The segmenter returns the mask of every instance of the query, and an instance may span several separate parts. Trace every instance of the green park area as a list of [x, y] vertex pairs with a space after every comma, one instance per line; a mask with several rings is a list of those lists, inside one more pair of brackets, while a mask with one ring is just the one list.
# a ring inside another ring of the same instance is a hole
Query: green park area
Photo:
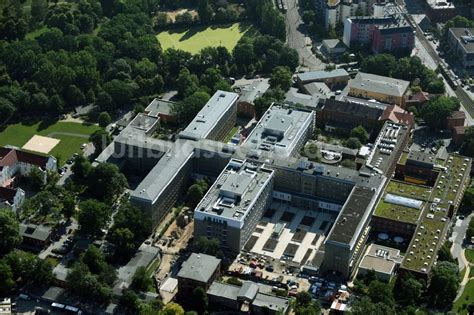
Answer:
[[455, 302], [453, 305], [452, 309], [456, 314], [460, 315], [464, 315], [468, 314], [468, 307], [470, 304], [474, 304], [474, 280], [470, 280], [466, 285], [462, 294]]
[[242, 36], [252, 29], [252, 25], [245, 23], [235, 23], [233, 24], [206, 26], [199, 26], [188, 28], [173, 29], [161, 32], [157, 36], [162, 48], [165, 50], [171, 48], [180, 49], [194, 54], [199, 52], [203, 48], [210, 46], [214, 47], [223, 46], [227, 48], [231, 52]]
[[100, 128], [95, 125], [90, 125], [71, 122], [55, 122], [51, 123], [41, 122], [36, 122], [38, 123], [26, 124], [20, 123], [9, 125], [0, 131], [0, 146], [11, 145], [21, 147], [27, 143], [33, 135], [38, 135], [58, 139], [61, 141], [48, 153], [58, 158], [58, 165], [62, 165], [67, 160], [75, 153], [81, 151], [81, 145], [84, 143], [89, 142], [89, 136]]

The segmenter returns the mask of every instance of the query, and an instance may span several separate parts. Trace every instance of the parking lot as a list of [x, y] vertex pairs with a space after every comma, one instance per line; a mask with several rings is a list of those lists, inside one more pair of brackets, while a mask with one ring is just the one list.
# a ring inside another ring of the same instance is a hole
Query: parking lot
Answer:
[[283, 203], [273, 202], [265, 213], [253, 234], [245, 246], [245, 250], [259, 255], [263, 255], [278, 260], [285, 260], [300, 264], [304, 264], [311, 263], [318, 249], [324, 241], [326, 235], [335, 219], [335, 215], [330, 213], [317, 211], [302, 211], [302, 210]]

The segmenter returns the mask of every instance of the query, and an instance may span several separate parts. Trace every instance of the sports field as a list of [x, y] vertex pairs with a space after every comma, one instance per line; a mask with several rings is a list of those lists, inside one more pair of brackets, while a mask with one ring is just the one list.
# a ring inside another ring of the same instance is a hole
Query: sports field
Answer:
[[206, 27], [195, 27], [184, 29], [177, 29], [165, 31], [158, 34], [157, 37], [163, 49], [174, 48], [183, 50], [194, 54], [199, 52], [202, 48], [210, 46], [215, 47], [222, 46], [226, 47], [229, 51], [233, 50], [237, 43], [243, 35], [253, 28], [251, 25], [246, 23], [236, 23], [229, 25], [218, 25]]
[[58, 165], [62, 165], [67, 160], [75, 153], [81, 151], [81, 144], [89, 142], [89, 136], [94, 132], [100, 128], [94, 125], [86, 125], [73, 122], [57, 122], [52, 124], [48, 124], [44, 122], [39, 122], [31, 125], [21, 124], [13, 124], [8, 126], [0, 132], [0, 146], [11, 145], [22, 148], [33, 136], [38, 135], [53, 138], [60, 140], [52, 149], [49, 153], [58, 159]]

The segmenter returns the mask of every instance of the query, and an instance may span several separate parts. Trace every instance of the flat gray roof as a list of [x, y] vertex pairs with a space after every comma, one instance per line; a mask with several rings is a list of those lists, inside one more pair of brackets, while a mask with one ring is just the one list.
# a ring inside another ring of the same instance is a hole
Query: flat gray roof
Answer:
[[44, 241], [48, 239], [52, 231], [52, 228], [42, 225], [26, 224], [20, 223], [20, 234], [21, 236], [30, 238], [42, 241]]
[[151, 116], [146, 115], [142, 113], [140, 113], [131, 121], [130, 126], [138, 129], [143, 130], [146, 132], [152, 128], [159, 122], [159, 118]]
[[398, 79], [382, 76], [367, 73], [359, 72], [354, 79], [350, 81], [350, 87], [356, 89], [369, 91], [371, 92], [400, 97], [404, 95], [410, 84], [410, 82]]
[[279, 311], [281, 310], [285, 312], [286, 310], [289, 306], [289, 299], [272, 295], [260, 293], [258, 293], [255, 298], [255, 299], [252, 304], [252, 305], [260, 307], [260, 308], [265, 307], [269, 308], [271, 310], [275, 311]]
[[253, 81], [250, 85], [242, 87], [240, 94], [239, 101], [240, 102], [247, 102], [253, 104], [254, 100], [258, 97], [262, 95], [270, 88], [269, 79], [258, 79], [260, 80]]
[[187, 160], [193, 157], [194, 147], [189, 141], [181, 140], [177, 140], [173, 145], [158, 162], [147, 175], [133, 192], [131, 192], [131, 198], [140, 199], [152, 203], [158, 198], [167, 186], [178, 173], [181, 168], [185, 166]]
[[302, 105], [307, 108], [313, 110], [317, 108], [318, 107], [320, 98], [324, 98], [323, 94], [319, 96], [317, 95], [311, 95], [300, 93], [299, 93], [297, 88], [290, 88], [290, 89], [285, 95], [285, 103], [287, 104], [294, 105], [298, 105], [298, 104]]
[[246, 140], [244, 146], [257, 150], [274, 152], [280, 155], [287, 156], [291, 155], [295, 146], [309, 127], [313, 118], [313, 112], [301, 109], [291, 108], [275, 104], [267, 110], [256, 126]]
[[159, 248], [151, 246], [152, 245], [147, 245], [143, 243], [139, 248], [135, 255], [127, 264], [128, 265], [123, 266], [118, 269], [118, 279], [128, 284], [130, 284], [137, 268], [140, 267], [146, 267], [158, 256], [159, 252]]
[[206, 138], [216, 125], [220, 119], [235, 103], [238, 97], [236, 93], [218, 90], [210, 99], [192, 121], [184, 130], [180, 135], [186, 138]]
[[192, 253], [190, 257], [183, 263], [181, 268], [178, 274], [178, 278], [183, 278], [195, 280], [201, 282], [207, 282], [212, 276], [220, 264], [221, 260], [213, 256], [208, 255], [200, 253], [198, 254]]
[[368, 217], [368, 213], [375, 202], [375, 191], [372, 189], [356, 186], [351, 193], [344, 205], [334, 225], [327, 238], [327, 241], [335, 242], [352, 247], [353, 240], [358, 238], [358, 231]]
[[220, 217], [229, 218], [239, 221], [243, 220], [254, 202], [260, 195], [273, 176], [273, 171], [268, 169], [263, 168], [263, 164], [258, 163], [254, 163], [236, 159], [232, 159], [219, 176], [216, 181], [198, 205], [195, 211], [204, 212], [215, 215]]
[[328, 79], [340, 77], [349, 77], [349, 75], [347, 71], [343, 69], [339, 68], [341, 69], [337, 69], [330, 71], [319, 71], [307, 72], [299, 74], [297, 74], [297, 78], [304, 83], [305, 82], [318, 81], [322, 81]]
[[459, 43], [464, 49], [467, 53], [474, 53], [474, 28], [450, 28], [449, 30], [455, 37]]
[[163, 114], [168, 115], [172, 114], [172, 107], [175, 102], [156, 98], [146, 107], [145, 111], [148, 115], [157, 117], [159, 113]]

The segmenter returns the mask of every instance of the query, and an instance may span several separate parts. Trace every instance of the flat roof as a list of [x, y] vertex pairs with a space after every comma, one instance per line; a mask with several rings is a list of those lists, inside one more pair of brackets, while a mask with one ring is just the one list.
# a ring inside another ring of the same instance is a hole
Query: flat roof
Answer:
[[131, 121], [130, 126], [144, 131], [147, 132], [152, 128], [159, 122], [159, 118], [151, 116], [141, 113], [140, 113]]
[[177, 103], [168, 100], [164, 100], [156, 98], [146, 107], [145, 111], [148, 115], [157, 117], [159, 113], [163, 114], [168, 115], [172, 114], [172, 106]]
[[185, 166], [187, 160], [193, 157], [194, 147], [189, 141], [178, 139], [157, 163], [147, 175], [140, 183], [135, 190], [131, 192], [131, 198], [145, 200], [151, 203], [155, 201], [162, 193], [167, 186], [178, 173], [181, 168]]
[[437, 253], [444, 241], [444, 236], [450, 223], [448, 215], [448, 209], [451, 205], [455, 207], [459, 205], [463, 192], [461, 188], [466, 182], [469, 177], [471, 167], [472, 159], [463, 156], [451, 154], [441, 167], [441, 170], [429, 197], [427, 204], [423, 209], [421, 220], [408, 247], [406, 256], [402, 263], [403, 268], [423, 273], [428, 273], [436, 259]]
[[373, 172], [382, 173], [386, 175], [391, 172], [391, 168], [395, 163], [395, 159], [398, 159], [398, 153], [404, 149], [405, 141], [409, 135], [409, 130], [407, 126], [387, 121], [380, 132], [368, 157], [365, 164], [361, 169], [368, 172]]
[[243, 145], [252, 149], [264, 151], [274, 152], [280, 155], [287, 156], [292, 154], [295, 146], [310, 126], [314, 116], [311, 111], [274, 104], [267, 110], [248, 137]]
[[408, 154], [406, 164], [412, 164], [431, 165], [431, 167], [435, 164], [436, 160], [436, 156], [435, 155], [424, 152], [411, 150]]
[[254, 100], [258, 97], [261, 96], [270, 88], [269, 79], [260, 79], [252, 82], [250, 85], [242, 87], [241, 90], [238, 102], [247, 102], [253, 104]]
[[118, 279], [130, 284], [135, 273], [138, 267], [146, 267], [159, 255], [160, 249], [151, 245], [147, 245], [143, 243], [138, 250], [134, 256], [126, 265], [119, 268], [117, 274]]
[[392, 274], [394, 270], [396, 264], [394, 261], [378, 257], [370, 256], [364, 256], [358, 268], [362, 268], [368, 270], [375, 270], [376, 272], [388, 274]]
[[192, 253], [188, 259], [183, 263], [181, 268], [178, 274], [178, 278], [182, 278], [195, 280], [201, 282], [205, 282], [207, 283], [214, 273], [219, 267], [221, 260], [215, 257], [206, 254], [198, 253]]
[[297, 88], [292, 88], [288, 89], [290, 90], [285, 94], [285, 102], [286, 104], [295, 105], [301, 105], [312, 110], [313, 110], [318, 107], [320, 99], [321, 98], [323, 98], [323, 96], [303, 94], [304, 93], [299, 93]]
[[22, 237], [26, 237], [38, 240], [43, 241], [47, 240], [51, 234], [52, 230], [52, 228], [47, 226], [42, 225], [26, 224], [20, 223], [20, 234]]
[[186, 138], [206, 138], [216, 125], [220, 119], [235, 103], [238, 97], [236, 93], [218, 90], [204, 106], [192, 121], [179, 135]]
[[330, 71], [316, 71], [308, 72], [297, 74], [297, 78], [304, 83], [308, 83], [312, 81], [323, 81], [327, 79], [342, 77], [349, 77], [349, 73], [344, 69], [340, 68], [339, 69], [335, 69]]
[[373, 102], [366, 100], [349, 97], [345, 97], [339, 100], [331, 99], [326, 99], [323, 110], [330, 111], [352, 115], [352, 116], [366, 118], [374, 120], [378, 120], [382, 115], [385, 109], [389, 105], [375, 101]]
[[353, 243], [353, 239], [357, 239], [358, 235], [357, 231], [363, 224], [367, 218], [375, 199], [376, 192], [372, 189], [355, 186], [352, 191], [340, 212], [334, 225], [327, 238], [327, 241], [350, 245]]
[[449, 30], [455, 37], [458, 41], [459, 43], [467, 53], [474, 53], [474, 28], [450, 28]]
[[195, 211], [197, 213], [201, 212], [224, 218], [240, 221], [244, 220], [248, 212], [251, 208], [253, 204], [260, 195], [273, 176], [273, 170], [262, 168], [264, 164], [235, 159], [231, 159], [226, 167], [219, 176], [216, 181], [198, 205]]
[[399, 97], [403, 96], [406, 92], [410, 84], [410, 82], [398, 79], [382, 76], [367, 73], [359, 72], [354, 79], [350, 81], [350, 87], [355, 89], [368, 91], [393, 96]]

